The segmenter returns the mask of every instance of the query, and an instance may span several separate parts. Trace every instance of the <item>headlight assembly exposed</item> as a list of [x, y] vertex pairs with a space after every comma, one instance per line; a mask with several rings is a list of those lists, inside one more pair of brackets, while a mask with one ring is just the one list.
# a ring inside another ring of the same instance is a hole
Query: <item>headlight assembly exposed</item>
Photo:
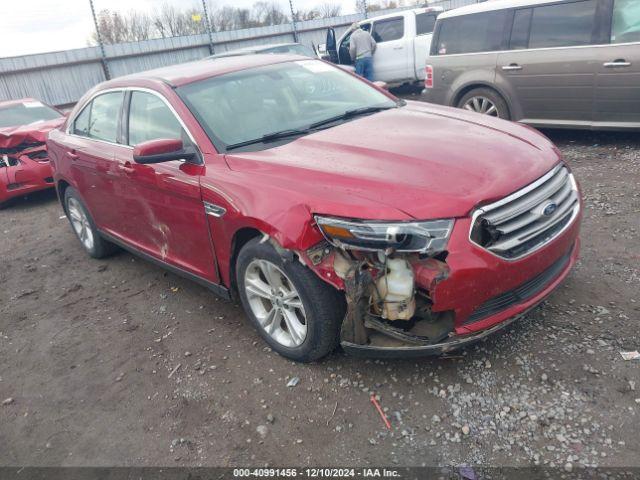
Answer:
[[386, 222], [354, 220], [320, 216], [316, 215], [315, 219], [325, 238], [334, 246], [350, 249], [374, 251], [391, 248], [399, 252], [414, 252], [430, 254], [434, 254], [445, 250], [454, 223], [453, 219], [409, 222]]

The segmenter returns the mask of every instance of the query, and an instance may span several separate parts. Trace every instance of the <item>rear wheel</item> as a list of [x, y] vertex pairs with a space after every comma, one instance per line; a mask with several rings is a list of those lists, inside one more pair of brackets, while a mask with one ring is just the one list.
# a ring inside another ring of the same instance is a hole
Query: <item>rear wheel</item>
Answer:
[[484, 88], [478, 88], [470, 91], [463, 96], [458, 103], [457, 107], [473, 112], [504, 119], [510, 119], [510, 115], [507, 103], [498, 93], [490, 89]]
[[118, 249], [116, 246], [101, 237], [96, 227], [94, 222], [75, 189], [68, 187], [65, 191], [64, 197], [67, 216], [76, 235], [87, 253], [92, 257], [97, 259], [106, 257]]
[[259, 333], [271, 347], [280, 354], [295, 361], [306, 362], [317, 360], [334, 350], [338, 343], [340, 327], [345, 313], [344, 298], [339, 292], [321, 280], [309, 269], [296, 260], [284, 260], [270, 244], [254, 239], [243, 247], [238, 256], [236, 272], [239, 295], [245, 311]]

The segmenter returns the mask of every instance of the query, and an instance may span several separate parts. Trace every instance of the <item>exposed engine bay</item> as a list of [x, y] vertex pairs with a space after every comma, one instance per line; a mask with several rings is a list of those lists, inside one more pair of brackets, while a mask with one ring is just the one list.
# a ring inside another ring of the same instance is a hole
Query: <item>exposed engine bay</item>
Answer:
[[375, 251], [361, 251], [351, 248], [337, 247], [325, 243], [307, 252], [309, 258], [316, 266], [333, 271], [337, 277], [333, 283], [344, 290], [347, 302], [347, 310], [341, 331], [341, 339], [343, 343], [386, 348], [411, 347], [436, 345], [454, 334], [454, 312], [432, 312], [432, 303], [430, 290], [417, 287], [416, 277], [420, 275], [421, 281], [427, 279], [433, 287], [448, 276], [448, 267], [444, 259], [447, 253], [440, 253], [436, 258], [417, 253], [400, 253], [391, 248]]

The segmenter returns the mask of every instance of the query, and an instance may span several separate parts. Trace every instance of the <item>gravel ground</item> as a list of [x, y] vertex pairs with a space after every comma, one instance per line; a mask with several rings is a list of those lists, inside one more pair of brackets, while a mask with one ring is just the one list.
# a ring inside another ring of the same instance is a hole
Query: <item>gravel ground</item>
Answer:
[[[82, 251], [51, 192], [30, 196], [0, 212], [0, 465], [173, 465], [206, 466], [361, 465], [548, 465], [570, 470], [582, 465], [640, 466], [640, 439], [637, 434], [640, 405], [640, 360], [624, 361], [618, 352], [639, 349], [640, 289], [640, 135], [545, 132], [557, 143], [582, 184], [586, 201], [581, 259], [567, 281], [547, 301], [503, 334], [452, 357], [402, 361], [378, 361], [350, 358], [338, 352], [318, 364], [296, 365], [269, 351], [248, 324], [238, 306], [214, 298], [206, 290], [123, 252], [105, 261], [90, 260]], [[374, 391], [392, 423], [391, 431], [385, 428], [369, 399]]]

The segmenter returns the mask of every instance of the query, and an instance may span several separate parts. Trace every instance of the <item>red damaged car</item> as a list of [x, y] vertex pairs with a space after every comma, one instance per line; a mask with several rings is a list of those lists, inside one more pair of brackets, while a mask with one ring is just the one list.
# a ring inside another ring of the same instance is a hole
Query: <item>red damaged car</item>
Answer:
[[545, 298], [564, 280], [578, 256], [581, 203], [578, 185], [554, 144], [529, 127], [461, 110], [398, 99], [387, 92], [328, 63], [294, 56], [255, 55], [202, 61], [133, 75], [98, 85], [79, 102], [62, 129], [52, 131], [48, 141], [59, 198], [84, 249], [96, 259], [108, 255], [118, 245], [192, 279], [226, 297], [238, 298], [255, 327], [273, 349], [292, 360], [309, 361], [323, 357], [339, 344], [348, 352], [385, 357], [444, 353], [476, 341], [506, 326]]
[[63, 114], [57, 110], [33, 99], [28, 98], [19, 100], [0, 102], [0, 206], [9, 199], [36, 191], [54, 187], [52, 174], [45, 143], [49, 131], [60, 126], [64, 121]]

